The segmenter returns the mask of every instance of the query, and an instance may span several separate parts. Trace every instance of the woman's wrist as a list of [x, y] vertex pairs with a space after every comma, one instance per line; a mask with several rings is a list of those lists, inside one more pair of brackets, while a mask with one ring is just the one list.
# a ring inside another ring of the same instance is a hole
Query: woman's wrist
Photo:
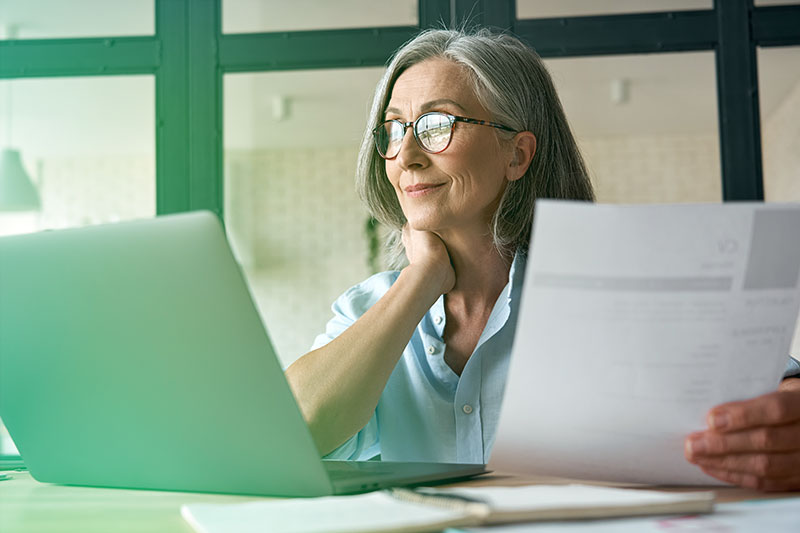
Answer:
[[420, 290], [430, 294], [434, 300], [451, 289], [453, 282], [451, 276], [453, 276], [452, 269], [448, 264], [449, 271], [436, 265], [432, 265], [424, 263], [411, 263], [401, 271], [401, 276], [411, 281], [414, 285], [418, 286]]

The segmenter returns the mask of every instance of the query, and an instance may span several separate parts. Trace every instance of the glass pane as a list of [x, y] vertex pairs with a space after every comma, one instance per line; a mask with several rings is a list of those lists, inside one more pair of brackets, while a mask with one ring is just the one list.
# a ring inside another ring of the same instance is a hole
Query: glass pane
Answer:
[[[16, 179], [15, 194], [0, 196], [0, 236], [155, 216], [155, 147], [154, 76], [110, 77], [0, 80], [0, 148], [3, 156], [0, 160], [0, 180]], [[6, 431], [0, 423], [0, 455], [17, 453]], [[0, 190], [8, 191], [7, 182], [0, 184]], [[27, 188], [17, 185], [24, 182]]]
[[720, 201], [722, 197], [718, 135], [714, 56], [712, 52], [553, 59], [545, 60], [555, 81], [566, 113], [588, 165], [598, 201], [618, 203]]
[[800, 62], [800, 47], [758, 49], [759, 94], [762, 141], [763, 168], [765, 199], [769, 201], [800, 201], [800, 153], [797, 148], [800, 144], [800, 71], [796, 67]]
[[369, 257], [370, 239], [365, 230], [368, 217], [355, 192], [354, 179], [357, 154], [374, 88], [382, 73], [382, 68], [365, 68], [227, 75], [224, 82], [225, 180], [225, 215], [228, 234], [282, 363], [286, 366], [308, 351], [316, 335], [322, 332], [331, 316], [330, 305], [344, 290], [370, 276]]
[[0, 235], [77, 226], [155, 216], [155, 150], [154, 80], [151, 75], [142, 76], [0, 80], [4, 105], [2, 109], [2, 146], [18, 153], [23, 167], [38, 191], [42, 207], [36, 211], [0, 212]]
[[800, 5], [800, 0], [754, 0], [754, 5], [758, 7], [766, 6], [785, 5]]
[[713, 0], [605, 0], [601, 1], [593, 0], [517, 0], [517, 18], [522, 19], [595, 15], [646, 12], [709, 9], [713, 8]]
[[142, 35], [153, 35], [155, 31], [155, 13], [154, 0], [0, 0], [0, 34], [5, 38], [13, 38], [13, 27], [17, 29], [16, 37], [21, 39]]
[[416, 26], [418, 22], [417, 0], [339, 0], [332, 2], [313, 0], [296, 0], [289, 2], [282, 0], [222, 0], [222, 27], [224, 33], [244, 33], [369, 27], [400, 26]]

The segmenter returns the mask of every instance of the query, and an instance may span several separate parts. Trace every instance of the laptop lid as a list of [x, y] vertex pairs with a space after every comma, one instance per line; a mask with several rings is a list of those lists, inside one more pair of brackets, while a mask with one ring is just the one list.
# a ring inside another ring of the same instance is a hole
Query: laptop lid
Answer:
[[484, 472], [484, 465], [461, 465], [369, 462], [346, 465], [321, 461], [216, 215], [204, 211], [131, 222], [0, 238], [0, 414], [34, 479], [62, 484], [285, 496], [315, 496], [466, 477]]
[[148, 220], [0, 238], [0, 414], [33, 477], [40, 481], [82, 485], [257, 494], [313, 496], [333, 493], [330, 483], [218, 221], [212, 213], [199, 212]]

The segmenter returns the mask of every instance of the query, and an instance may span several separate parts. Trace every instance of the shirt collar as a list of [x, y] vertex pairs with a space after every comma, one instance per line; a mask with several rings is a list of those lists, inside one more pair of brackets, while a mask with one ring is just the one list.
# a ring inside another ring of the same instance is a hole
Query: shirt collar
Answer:
[[[500, 294], [491, 314], [479, 344], [505, 325], [509, 315], [511, 305], [518, 305], [524, 278], [527, 255], [525, 251], [518, 251], [515, 255], [510, 268], [508, 282]], [[440, 296], [429, 311], [433, 322], [434, 331], [441, 337], [445, 326], [444, 294]]]

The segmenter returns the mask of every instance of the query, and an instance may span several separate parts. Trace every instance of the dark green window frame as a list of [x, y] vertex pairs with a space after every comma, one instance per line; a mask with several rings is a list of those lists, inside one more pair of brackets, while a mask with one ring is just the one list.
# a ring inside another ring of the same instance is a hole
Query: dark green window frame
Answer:
[[716, 55], [723, 200], [763, 200], [756, 47], [800, 45], [800, 6], [753, 7], [753, 0], [716, 0], [711, 10], [517, 20], [515, 0], [419, 0], [419, 26], [234, 34], [221, 34], [221, 0], [155, 0], [156, 27], [154, 36], [0, 41], [0, 78], [153, 74], [156, 82], [156, 212], [162, 214], [207, 208], [223, 217], [222, 78], [225, 73], [368, 66], [382, 66], [393, 51], [421, 28], [444, 24], [459, 25], [463, 20], [510, 30], [532, 45], [544, 57], [627, 54], [714, 50]]

